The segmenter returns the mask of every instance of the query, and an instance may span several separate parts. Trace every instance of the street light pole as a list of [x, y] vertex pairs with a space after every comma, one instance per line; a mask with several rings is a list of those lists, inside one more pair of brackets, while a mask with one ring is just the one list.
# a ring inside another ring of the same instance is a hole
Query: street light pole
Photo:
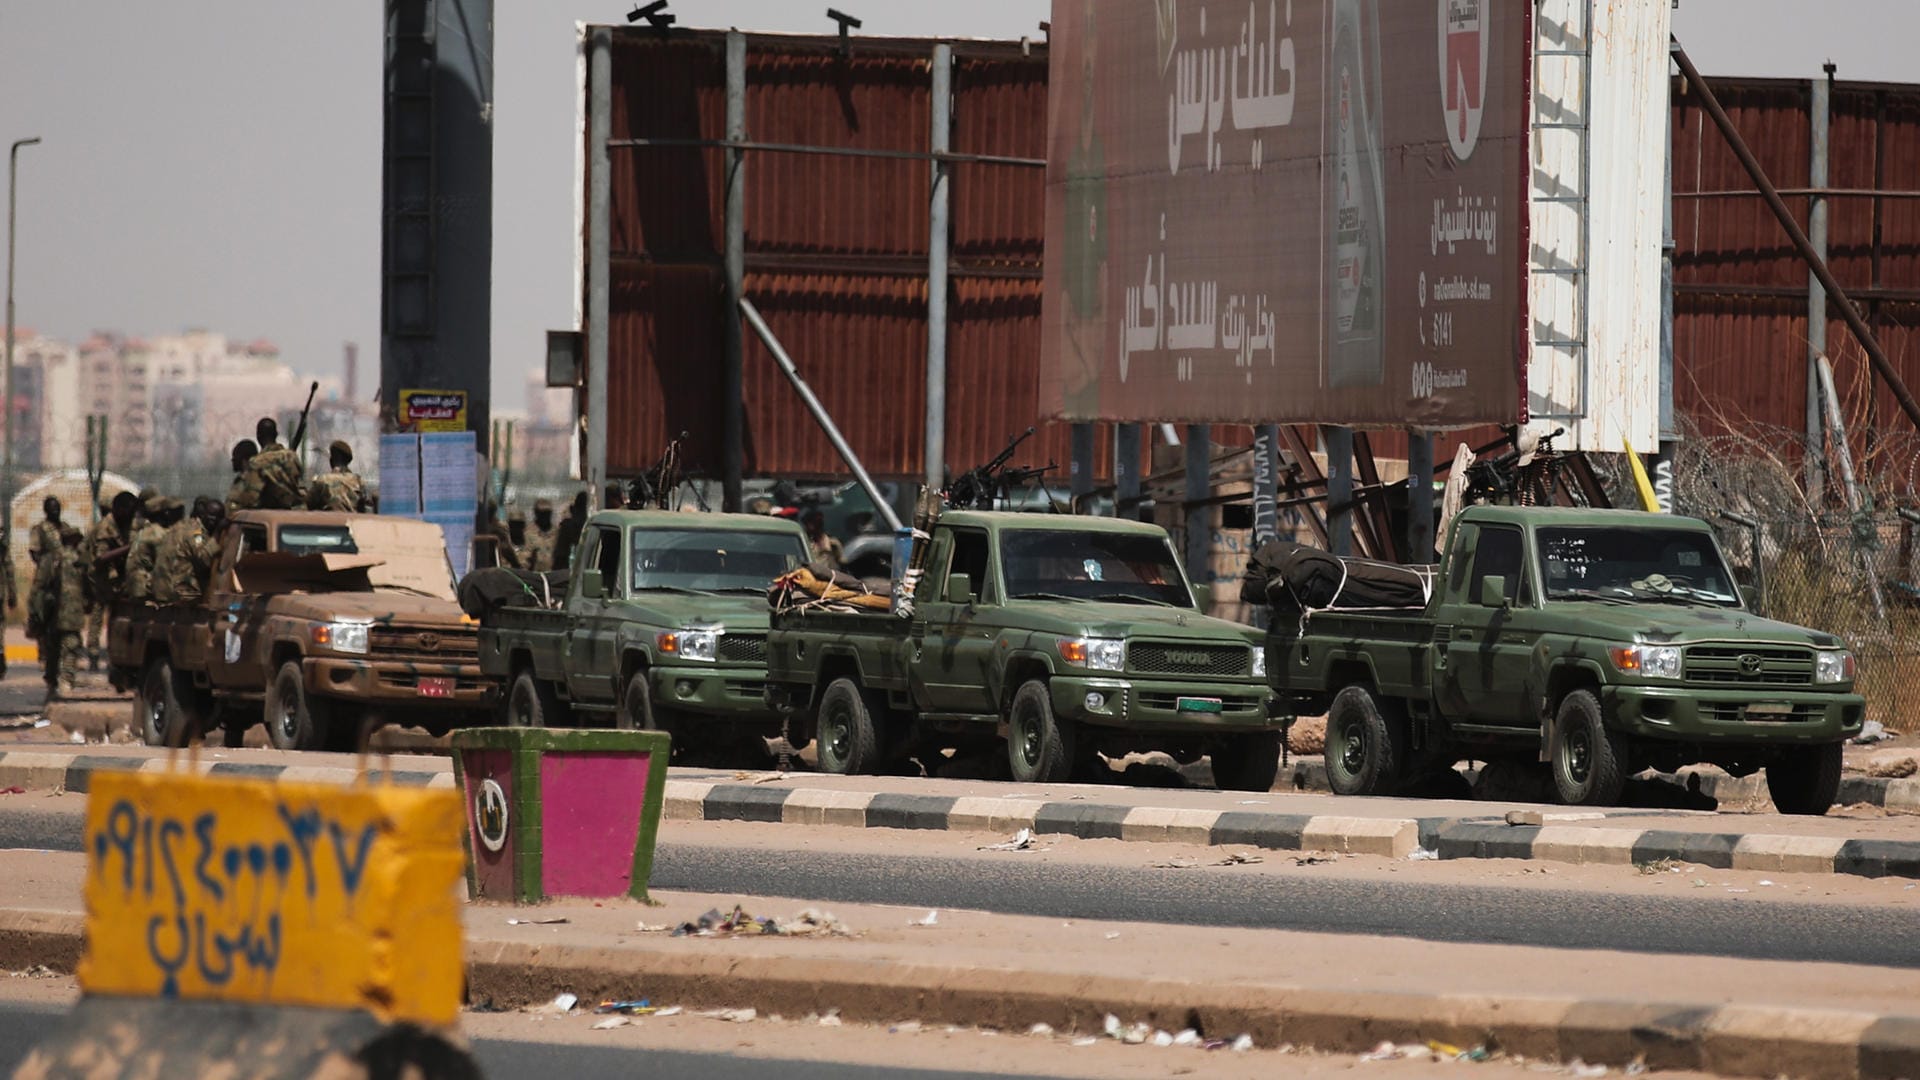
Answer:
[[[6, 298], [5, 303], [5, 366], [3, 391], [5, 408], [4, 429], [0, 436], [4, 441], [3, 455], [0, 459], [0, 494], [5, 499], [0, 505], [5, 517], [0, 518], [0, 556], [11, 562], [11, 528], [14, 491], [14, 363], [15, 311], [14, 290], [17, 157], [21, 147], [41, 143], [40, 136], [17, 140], [11, 144], [9, 159]], [[5, 571], [10, 579], [12, 570], [9, 566]]]

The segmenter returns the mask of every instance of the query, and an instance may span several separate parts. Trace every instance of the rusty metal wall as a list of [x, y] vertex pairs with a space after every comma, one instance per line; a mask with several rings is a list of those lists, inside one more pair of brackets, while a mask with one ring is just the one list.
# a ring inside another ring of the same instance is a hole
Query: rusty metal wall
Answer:
[[[923, 472], [930, 163], [923, 161], [749, 151], [745, 176], [746, 290], [875, 475], [908, 479]], [[616, 147], [610, 152], [612, 185], [609, 359], [609, 471], [618, 476], [649, 467], [672, 435], [689, 431], [691, 463], [711, 476], [719, 472], [722, 338], [724, 157], [718, 148]], [[1029, 424], [1043, 429], [1018, 460], [1068, 463], [1068, 429], [1041, 419], [1036, 400], [1044, 174], [1040, 168], [957, 162], [951, 172], [953, 292], [949, 308], [948, 448], [951, 465], [962, 470], [990, 456]], [[746, 131], [750, 141], [916, 152], [929, 147], [931, 41], [859, 38], [845, 60], [834, 37], [749, 35], [747, 42]], [[723, 139], [725, 111], [725, 33], [701, 31], [663, 39], [648, 30], [614, 29], [612, 139]], [[956, 153], [1044, 158], [1047, 63], [1044, 49], [989, 42], [955, 42], [952, 146]], [[745, 469], [757, 476], [838, 476], [845, 470], [757, 339], [748, 334], [744, 353]], [[1097, 448], [1102, 478], [1110, 472], [1105, 433]]]
[[[1759, 197], [1698, 197], [1693, 192], [1752, 191], [1753, 184], [1683, 81], [1675, 79], [1672, 96], [1676, 409], [1708, 435], [1745, 427], [1805, 431], [1808, 271]], [[1837, 197], [1828, 199], [1829, 263], [1838, 280], [1853, 296], [1910, 388], [1920, 384], [1920, 199]], [[1832, 90], [1828, 185], [1834, 189], [1912, 190], [1920, 187], [1920, 86], [1838, 81]], [[1810, 177], [1810, 91], [1806, 81], [1710, 78], [1715, 91], [1776, 187], [1805, 188]], [[1841, 319], [1829, 315], [1827, 342], [1848, 421], [1860, 443], [1875, 429], [1906, 431], [1890, 391], [1868, 377], [1865, 358]], [[1787, 196], [1785, 200], [1805, 228], [1809, 197]]]

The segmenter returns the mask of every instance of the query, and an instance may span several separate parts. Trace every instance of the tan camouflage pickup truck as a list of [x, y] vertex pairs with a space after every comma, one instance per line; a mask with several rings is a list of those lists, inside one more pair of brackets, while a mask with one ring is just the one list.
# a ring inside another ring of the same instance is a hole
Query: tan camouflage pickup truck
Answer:
[[117, 689], [135, 691], [135, 722], [149, 745], [182, 745], [193, 736], [222, 727], [229, 745], [237, 745], [254, 722], [264, 722], [271, 745], [284, 749], [352, 749], [375, 727], [387, 722], [420, 726], [433, 733], [488, 720], [496, 692], [478, 669], [476, 624], [460, 610], [439, 526], [397, 517], [297, 511], [245, 511], [235, 514], [222, 534], [220, 554], [201, 604], [167, 607], [120, 605], [110, 623], [110, 679]]

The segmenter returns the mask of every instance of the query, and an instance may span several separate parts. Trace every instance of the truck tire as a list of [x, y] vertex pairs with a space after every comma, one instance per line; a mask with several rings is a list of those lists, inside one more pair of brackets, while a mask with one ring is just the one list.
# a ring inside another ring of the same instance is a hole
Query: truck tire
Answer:
[[665, 730], [659, 726], [659, 720], [653, 705], [649, 674], [643, 667], [633, 671], [628, 677], [616, 712], [615, 727], [624, 730], [641, 730], [654, 731]]
[[134, 703], [136, 719], [145, 745], [160, 747], [182, 747], [186, 745], [191, 727], [190, 711], [185, 708], [180, 686], [168, 660], [156, 657], [144, 669]]
[[881, 763], [881, 746], [870, 703], [861, 688], [851, 679], [838, 678], [828, 685], [821, 697], [818, 712], [815, 741], [818, 766], [824, 772], [846, 775], [875, 774]]
[[1015, 694], [1008, 711], [1008, 758], [1014, 781], [1018, 783], [1049, 783], [1066, 782], [1072, 779], [1076, 759], [1074, 732], [1070, 726], [1060, 723], [1054, 713], [1048, 685], [1043, 680], [1033, 679], [1023, 684]]
[[303, 671], [299, 659], [283, 663], [276, 673], [266, 695], [263, 715], [270, 741], [274, 748], [284, 750], [318, 750], [326, 748], [330, 733], [330, 702], [312, 697], [305, 691]]
[[1323, 754], [1329, 785], [1335, 793], [1345, 795], [1390, 795], [1398, 789], [1408, 754], [1405, 714], [1396, 703], [1381, 703], [1365, 685], [1349, 685], [1338, 692], [1330, 703]]
[[1765, 766], [1765, 778], [1770, 795], [1777, 811], [1784, 814], [1823, 816], [1836, 800], [1841, 782], [1843, 751], [1842, 743], [1831, 743], [1807, 749], [1790, 757], [1774, 760]]
[[1210, 757], [1216, 787], [1222, 791], [1267, 792], [1272, 790], [1279, 776], [1280, 733], [1275, 730], [1220, 737]]
[[523, 668], [516, 675], [509, 689], [504, 709], [505, 725], [513, 727], [551, 728], [559, 726], [563, 718], [562, 706], [551, 684], [537, 678], [532, 668]]
[[1629, 745], [1625, 737], [1606, 728], [1596, 694], [1592, 690], [1580, 689], [1568, 693], [1558, 706], [1549, 753], [1556, 794], [1566, 805], [1601, 806], [1616, 805], [1628, 774]]

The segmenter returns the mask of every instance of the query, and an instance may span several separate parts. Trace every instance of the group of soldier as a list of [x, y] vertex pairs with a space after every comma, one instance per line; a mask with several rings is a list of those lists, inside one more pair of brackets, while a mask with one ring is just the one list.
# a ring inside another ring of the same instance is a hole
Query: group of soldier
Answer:
[[[231, 456], [235, 474], [225, 499], [197, 496], [189, 513], [186, 503], [148, 488], [137, 494], [122, 492], [102, 504], [100, 518], [86, 532], [63, 520], [60, 500], [48, 496], [43, 505], [45, 518], [33, 526], [27, 547], [35, 571], [29, 596], [28, 631], [38, 641], [49, 698], [74, 688], [84, 650], [95, 672], [102, 664], [101, 635], [111, 611], [118, 604], [193, 604], [203, 597], [218, 548], [218, 538], [229, 512], [248, 509], [307, 509], [342, 512], [363, 512], [370, 506], [361, 477], [351, 471], [352, 449], [338, 439], [329, 446], [330, 471], [306, 482], [297, 452], [278, 442], [278, 424], [268, 417], [256, 424], [256, 439], [237, 443]], [[10, 563], [6, 583], [9, 605], [15, 601]]]
[[496, 564], [517, 569], [545, 572], [568, 567], [573, 546], [577, 543], [581, 526], [587, 517], [588, 495], [582, 491], [576, 498], [567, 518], [556, 521], [552, 501], [541, 497], [534, 502], [531, 520], [519, 508], [510, 508], [505, 524], [500, 521], [497, 503], [488, 501], [482, 534], [492, 538]]

